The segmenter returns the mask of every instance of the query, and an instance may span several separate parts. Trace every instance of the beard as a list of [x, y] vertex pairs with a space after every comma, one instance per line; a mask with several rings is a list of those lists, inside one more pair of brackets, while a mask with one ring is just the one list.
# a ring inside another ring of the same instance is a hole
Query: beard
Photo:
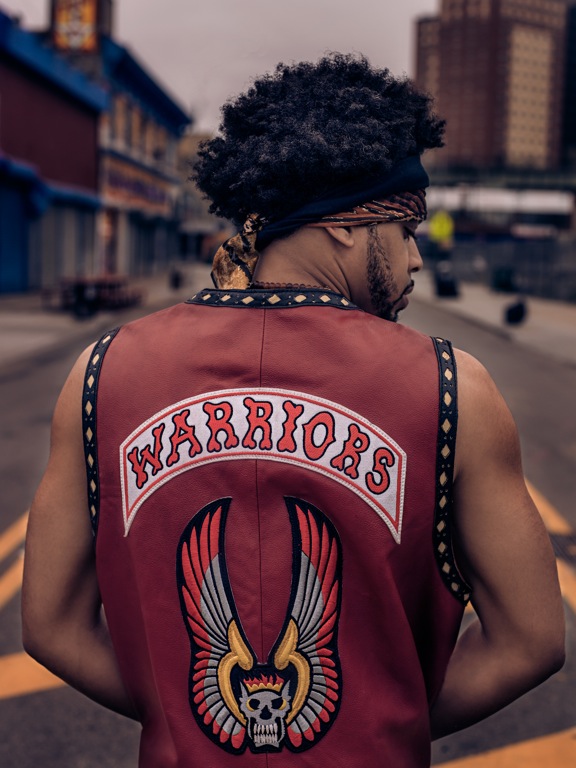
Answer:
[[369, 226], [368, 231], [367, 276], [368, 289], [375, 316], [397, 323], [399, 313], [394, 308], [396, 303], [399, 299], [398, 290], [384, 247], [375, 228]]

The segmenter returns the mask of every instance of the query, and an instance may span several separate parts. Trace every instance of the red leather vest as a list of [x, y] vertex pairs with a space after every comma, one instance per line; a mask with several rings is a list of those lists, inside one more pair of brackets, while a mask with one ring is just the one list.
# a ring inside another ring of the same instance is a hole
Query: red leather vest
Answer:
[[130, 324], [101, 339], [87, 369], [84, 412], [91, 513], [95, 530], [98, 578], [119, 666], [143, 721], [140, 767], [299, 766], [424, 768], [430, 762], [429, 707], [440, 689], [468, 595], [454, 563], [450, 537], [451, 490], [457, 415], [455, 368], [449, 344], [366, 314], [335, 293], [320, 291], [203, 291], [188, 302]]

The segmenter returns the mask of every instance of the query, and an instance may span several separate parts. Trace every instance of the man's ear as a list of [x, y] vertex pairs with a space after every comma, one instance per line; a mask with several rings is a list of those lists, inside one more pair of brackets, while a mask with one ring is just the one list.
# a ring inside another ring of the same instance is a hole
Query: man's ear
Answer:
[[354, 227], [324, 227], [323, 229], [332, 237], [345, 247], [350, 248], [354, 246], [356, 241], [354, 230]]

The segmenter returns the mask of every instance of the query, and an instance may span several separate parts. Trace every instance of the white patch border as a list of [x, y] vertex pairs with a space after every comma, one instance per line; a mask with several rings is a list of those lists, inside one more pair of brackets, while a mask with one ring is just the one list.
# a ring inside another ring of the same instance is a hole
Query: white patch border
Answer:
[[[280, 462], [302, 467], [309, 465], [309, 469], [338, 482], [351, 490], [368, 504], [384, 522], [390, 531], [396, 543], [400, 545], [403, 518], [407, 461], [407, 454], [392, 437], [361, 415], [342, 405], [327, 399], [299, 391], [266, 387], [244, 387], [202, 393], [191, 398], [184, 399], [170, 405], [154, 414], [136, 428], [120, 445], [119, 453], [123, 519], [126, 538], [138, 511], [145, 501], [159, 488], [173, 478], [196, 467], [220, 461], [233, 461], [250, 459]], [[201, 402], [216, 399], [224, 400], [228, 397], [241, 396], [253, 397], [268, 395], [280, 396], [324, 406], [329, 410], [345, 414], [354, 421], [370, 430], [391, 447], [402, 460], [398, 475], [399, 486], [397, 496], [397, 505], [398, 515], [396, 525], [372, 500], [356, 483], [337, 473], [328, 470], [311, 460], [291, 459], [287, 456], [268, 455], [250, 450], [246, 456], [223, 453], [202, 458], [192, 465], [188, 464], [180, 469], [176, 467], [154, 482], [151, 487], [142, 494], [134, 504], [128, 517], [126, 501], [127, 495], [125, 472], [128, 463], [124, 460], [127, 447], [141, 434], [153, 425], [174, 412]]]

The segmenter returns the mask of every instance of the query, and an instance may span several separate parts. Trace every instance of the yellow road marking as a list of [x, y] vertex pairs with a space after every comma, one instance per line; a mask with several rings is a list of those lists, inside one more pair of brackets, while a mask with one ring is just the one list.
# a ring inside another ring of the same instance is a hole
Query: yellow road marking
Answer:
[[576, 571], [567, 563], [557, 557], [557, 564], [560, 586], [563, 598], [570, 607], [575, 614], [576, 612]]
[[531, 496], [536, 506], [537, 507], [549, 533], [559, 535], [569, 535], [573, 533], [572, 527], [539, 491], [526, 479], [526, 485]]
[[24, 562], [21, 556], [0, 578], [0, 610], [4, 607], [21, 588]]
[[[526, 479], [526, 485], [533, 500], [536, 505], [549, 533], [553, 535], [568, 535], [573, 534], [573, 530], [569, 523], [564, 518], [546, 498]], [[576, 572], [572, 566], [561, 559], [557, 558], [558, 573], [561, 591], [564, 599], [573, 611], [576, 612]]]
[[26, 512], [5, 531], [0, 536], [0, 561], [6, 557], [19, 545], [23, 542], [25, 537], [28, 518], [28, 512]]
[[25, 653], [21, 652], [0, 658], [0, 700], [64, 686], [64, 682], [44, 668]]
[[440, 764], [449, 768], [520, 768], [541, 768], [546, 765], [555, 768], [573, 768], [576, 763], [576, 728], [572, 728], [566, 731], [508, 746], [501, 749], [491, 750], [477, 755]]

